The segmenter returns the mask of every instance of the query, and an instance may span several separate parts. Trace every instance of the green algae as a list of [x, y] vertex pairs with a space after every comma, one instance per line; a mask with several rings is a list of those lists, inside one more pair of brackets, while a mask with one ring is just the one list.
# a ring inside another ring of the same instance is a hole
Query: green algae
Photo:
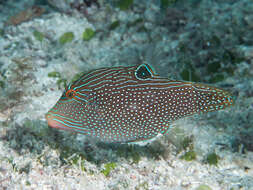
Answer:
[[72, 32], [68, 32], [64, 33], [61, 37], [60, 35], [59, 41], [61, 45], [63, 45], [67, 43], [72, 42], [74, 38], [74, 33]]
[[208, 63], [207, 70], [209, 73], [214, 73], [218, 72], [218, 71], [221, 67], [221, 63], [218, 61], [216, 61], [212, 63]]
[[[207, 72], [210, 76], [210, 78], [208, 82], [213, 83], [219, 82], [225, 80], [226, 76], [230, 76], [234, 74], [235, 69], [237, 68], [237, 64], [243, 62], [243, 61], [247, 61], [245, 57], [242, 53], [235, 49], [224, 49], [220, 52], [211, 52], [209, 55], [210, 59], [206, 68]], [[219, 41], [218, 37], [213, 37], [214, 39], [212, 43], [215, 44], [214, 48], [216, 48], [220, 42]]]
[[20, 173], [23, 173], [28, 174], [30, 172], [31, 168], [31, 163], [28, 163], [18, 169], [19, 174]]
[[191, 161], [196, 159], [196, 152], [195, 152], [191, 150], [185, 153], [185, 154], [180, 157], [180, 159], [186, 160], [187, 161]]
[[85, 164], [86, 160], [84, 156], [85, 155], [80, 154], [76, 154], [76, 153], [74, 154], [70, 157], [69, 157], [67, 161], [72, 165], [73, 165], [79, 168], [81, 171], [85, 172], [88, 170], [85, 168]]
[[59, 72], [54, 71], [49, 73], [48, 72], [48, 77], [55, 78], [60, 78], [61, 76]]
[[59, 154], [60, 152], [59, 159], [61, 160], [62, 164], [66, 164], [75, 166], [79, 168], [80, 170], [84, 172], [88, 170], [85, 167], [85, 163], [87, 159], [86, 158], [85, 154], [76, 149], [75, 149], [72, 147], [58, 145], [60, 146], [55, 148], [59, 149]]
[[234, 72], [235, 68], [231, 67], [226, 67], [228, 68], [224, 68], [223, 71], [231, 75], [235, 73]]
[[2, 29], [0, 29], [0, 37], [4, 35], [4, 30]]
[[188, 46], [184, 43], [180, 42], [178, 46], [178, 50], [181, 52], [182, 56], [179, 57], [179, 62], [181, 62], [183, 66], [181, 72], [180, 71], [180, 76], [181, 76], [183, 80], [188, 81], [199, 82], [200, 80], [200, 78], [196, 72], [196, 71], [193, 65], [194, 65], [193, 61], [190, 56], [191, 55], [187, 56], [189, 50]]
[[192, 137], [185, 137], [181, 143], [182, 148], [185, 150], [187, 150], [189, 148], [191, 151], [193, 148], [193, 141]]
[[212, 190], [210, 187], [204, 184], [199, 185], [196, 189], [197, 190]]
[[200, 81], [200, 77], [196, 74], [195, 70], [192, 66], [188, 66], [190, 67], [185, 68], [181, 71], [180, 76], [181, 76], [183, 80], [188, 81], [198, 82]]
[[[227, 77], [233, 75], [235, 70], [238, 68], [237, 64], [242, 62], [247, 61], [244, 54], [240, 50], [236, 48], [226, 48], [220, 49], [219, 47], [223, 45], [220, 37], [216, 35], [212, 35], [205, 40], [208, 45], [206, 46], [204, 51], [208, 51], [206, 55], [202, 54], [202, 55], [193, 56], [189, 53], [193, 51], [189, 43], [184, 42], [180, 42], [178, 45], [178, 50], [180, 53], [179, 58], [179, 62], [181, 62], [183, 66], [180, 75], [183, 80], [198, 82], [205, 80], [205, 81], [210, 83], [214, 83], [222, 81]], [[195, 62], [200, 62], [198, 72], [196, 70]], [[199, 77], [199, 72], [206, 73], [206, 77]], [[200, 66], [204, 66], [203, 70]]]
[[223, 74], [217, 74], [212, 77], [211, 78], [209, 81], [210, 83], [214, 83], [219, 82], [224, 80], [225, 78]]
[[227, 49], [223, 52], [222, 57], [222, 61], [228, 63], [236, 64], [241, 62], [246, 60], [245, 59], [243, 56], [236, 52], [232, 50]]
[[117, 6], [121, 9], [119, 10], [123, 10], [123, 11], [128, 9], [133, 5], [134, 1], [135, 0], [119, 0]]
[[163, 9], [165, 9], [173, 4], [177, 2], [177, 0], [160, 0], [160, 7]]
[[16, 172], [18, 170], [17, 165], [15, 162], [13, 157], [12, 156], [10, 157], [5, 157], [1, 158], [1, 160], [5, 160], [7, 162], [11, 165], [13, 171]]
[[39, 41], [42, 42], [44, 38], [44, 34], [36, 30], [33, 32], [33, 34], [34, 38]]
[[219, 158], [219, 156], [215, 153], [211, 153], [207, 155], [206, 161], [209, 165], [213, 165], [217, 166]]
[[109, 27], [109, 30], [113, 30], [117, 28], [118, 26], [119, 28], [120, 22], [121, 21], [117, 20], [112, 23], [111, 24]]
[[63, 87], [65, 88], [67, 85], [67, 79], [63, 78], [62, 78], [60, 73], [56, 71], [54, 71], [49, 73], [48, 72], [48, 77], [54, 78], [58, 78], [57, 82], [56, 83], [58, 87], [58, 89], [62, 89], [60, 88]]
[[90, 28], [86, 28], [82, 35], [82, 39], [85, 41], [88, 41], [94, 37], [95, 33], [95, 31]]
[[1, 80], [0, 81], [0, 88], [4, 88], [5, 86], [5, 82]]
[[135, 190], [148, 190], [149, 189], [148, 182], [146, 181], [142, 183], [135, 187]]
[[67, 86], [67, 79], [61, 78], [59, 79], [58, 79], [56, 83], [57, 83], [58, 89], [61, 89], [61, 87], [66, 88]]
[[19, 173], [20, 174], [24, 173], [27, 174], [30, 172], [31, 168], [31, 163], [27, 163], [21, 166], [16, 163], [13, 157], [3, 157], [2, 160], [4, 160], [10, 164], [12, 168], [12, 171], [15, 172]]
[[132, 161], [134, 164], [138, 164], [141, 159], [141, 157], [139, 153], [137, 152], [133, 152], [132, 155]]
[[178, 46], [178, 50], [182, 53], [187, 53], [188, 48], [186, 44], [184, 43], [186, 42], [179, 42]]
[[105, 167], [106, 168], [101, 171], [106, 177], [108, 177], [111, 171], [116, 168], [117, 165], [115, 164], [117, 163], [112, 162], [105, 164], [104, 168]]
[[185, 150], [189, 150], [191, 146], [192, 148], [193, 146], [193, 145], [190, 139], [192, 139], [192, 136], [188, 136], [183, 129], [182, 129], [178, 127], [174, 127], [169, 131], [171, 132], [167, 134], [168, 138], [172, 144], [176, 147], [178, 153], [179, 152]]
[[221, 45], [221, 41], [220, 37], [216, 36], [218, 35], [213, 35], [210, 40], [209, 40], [211, 45], [217, 47], [219, 47]]
[[25, 184], [27, 186], [31, 186], [31, 183], [28, 181], [26, 181]]
[[135, 26], [140, 23], [143, 23], [144, 21], [144, 19], [140, 18], [139, 18], [131, 22], [128, 22], [127, 24], [127, 28]]
[[129, 146], [125, 149], [118, 149], [117, 151], [117, 155], [120, 157], [124, 157], [132, 163], [134, 164], [138, 164], [141, 159], [141, 156], [138, 151], [136, 147], [134, 146]]

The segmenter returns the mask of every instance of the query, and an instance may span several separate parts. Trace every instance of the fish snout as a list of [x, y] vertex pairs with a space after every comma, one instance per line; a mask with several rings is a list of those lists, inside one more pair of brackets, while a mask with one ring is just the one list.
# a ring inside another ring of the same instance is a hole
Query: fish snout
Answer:
[[55, 117], [49, 112], [46, 114], [46, 119], [49, 127], [61, 129], [64, 129], [65, 128], [64, 125], [57, 121]]

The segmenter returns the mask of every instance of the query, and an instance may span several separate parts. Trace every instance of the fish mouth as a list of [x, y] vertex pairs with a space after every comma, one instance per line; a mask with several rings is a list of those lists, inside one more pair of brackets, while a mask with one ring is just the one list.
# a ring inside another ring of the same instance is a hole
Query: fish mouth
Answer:
[[58, 121], [56, 121], [54, 116], [50, 113], [50, 112], [46, 114], [46, 119], [49, 127], [60, 129], [66, 130], [66, 126], [65, 126], [61, 123]]
[[46, 115], [46, 119], [49, 127], [64, 130], [76, 132], [83, 133], [85, 134], [88, 131], [87, 128], [83, 127], [81, 121], [76, 121], [72, 120], [66, 116], [58, 113], [56, 112], [49, 111]]

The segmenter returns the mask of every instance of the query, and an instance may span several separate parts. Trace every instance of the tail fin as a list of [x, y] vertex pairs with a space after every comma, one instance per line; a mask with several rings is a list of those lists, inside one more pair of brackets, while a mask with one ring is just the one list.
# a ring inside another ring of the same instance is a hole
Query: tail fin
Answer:
[[232, 94], [228, 92], [221, 89], [202, 84], [192, 83], [192, 95], [193, 105], [195, 108], [194, 112], [199, 113], [204, 112], [215, 111], [223, 109], [234, 104], [234, 100]]

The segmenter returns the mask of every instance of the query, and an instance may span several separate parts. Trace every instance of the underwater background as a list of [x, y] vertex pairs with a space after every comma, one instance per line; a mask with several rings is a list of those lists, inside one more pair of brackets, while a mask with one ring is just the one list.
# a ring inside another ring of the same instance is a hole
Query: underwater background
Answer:
[[[0, 189], [121, 189], [147, 190], [151, 189], [188, 190], [253, 190], [253, 0], [22, 0], [0, 0]], [[158, 75], [172, 79], [204, 83], [229, 91], [235, 96], [234, 106], [220, 111], [197, 115], [174, 122], [171, 130], [168, 135], [159, 138], [147, 145], [107, 143], [80, 134], [49, 128], [44, 116], [57, 102], [67, 84], [79, 78], [81, 73], [105, 67], [132, 66], [141, 64], [150, 64]]]

